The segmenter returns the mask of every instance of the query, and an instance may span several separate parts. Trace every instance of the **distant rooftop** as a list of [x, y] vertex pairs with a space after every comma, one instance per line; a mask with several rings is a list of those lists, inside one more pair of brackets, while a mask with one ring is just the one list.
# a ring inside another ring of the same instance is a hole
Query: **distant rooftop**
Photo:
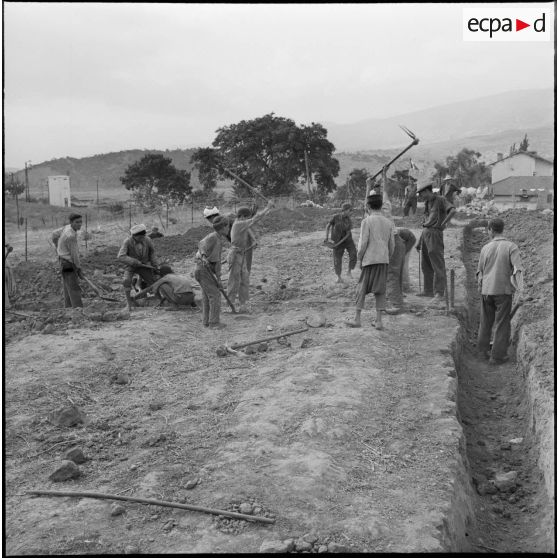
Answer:
[[511, 176], [492, 184], [491, 188], [494, 195], [509, 195], [513, 193], [519, 194], [520, 190], [525, 189], [528, 191], [532, 189], [537, 190], [541, 189], [548, 190], [553, 190], [554, 186], [554, 176]]
[[491, 166], [497, 163], [516, 156], [519, 155], [526, 155], [538, 160], [551, 164], [554, 164], [550, 161], [538, 155], [537, 152], [533, 151], [519, 151], [512, 154], [497, 160], [487, 165], [487, 166]]

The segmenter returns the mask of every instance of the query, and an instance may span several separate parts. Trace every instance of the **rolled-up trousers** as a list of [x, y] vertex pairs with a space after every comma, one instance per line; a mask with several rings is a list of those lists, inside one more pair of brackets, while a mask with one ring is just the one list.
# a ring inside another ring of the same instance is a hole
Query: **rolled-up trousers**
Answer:
[[489, 352], [492, 329], [494, 328], [493, 342], [491, 356], [494, 359], [501, 359], [506, 356], [510, 339], [511, 325], [511, 320], [510, 316], [512, 305], [512, 295], [481, 295], [480, 320], [477, 343], [477, 350], [484, 352]]
[[422, 256], [422, 268], [424, 280], [424, 294], [428, 295], [437, 294], [443, 296], [445, 292], [445, 267], [444, 252], [443, 231], [439, 229], [427, 228], [423, 228], [421, 248]]
[[171, 285], [167, 283], [163, 283], [157, 290], [159, 296], [162, 300], [166, 300], [172, 304], [180, 306], [191, 306], [194, 301], [194, 294], [191, 292], [179, 293], [175, 293]]

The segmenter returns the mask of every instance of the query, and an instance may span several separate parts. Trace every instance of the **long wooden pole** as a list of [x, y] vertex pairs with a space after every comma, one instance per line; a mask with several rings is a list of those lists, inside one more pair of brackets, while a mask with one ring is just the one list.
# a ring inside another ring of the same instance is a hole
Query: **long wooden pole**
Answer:
[[25, 221], [25, 261], [27, 261], [28, 249], [28, 220], [26, 216]]
[[236, 179], [243, 184], [251, 191], [257, 195], [259, 195], [267, 204], [268, 200], [268, 199], [255, 188], [252, 186], [247, 182], [233, 172], [228, 169], [229, 168], [224, 168], [224, 170], [234, 178]]
[[218, 515], [251, 521], [266, 523], [275, 523], [275, 519], [261, 516], [243, 514], [229, 511], [187, 504], [181, 504], [173, 502], [160, 500], [130, 497], [103, 493], [89, 492], [70, 492], [48, 491], [28, 491], [27, 495], [44, 496], [67, 497], [74, 497], [104, 499], [109, 499], [134, 502], [151, 505], [176, 508]]
[[234, 350], [249, 346], [250, 345], [266, 342], [296, 334], [308, 331], [308, 327], [296, 330], [277, 335], [248, 342], [243, 343], [239, 343], [231, 345], [230, 348]]

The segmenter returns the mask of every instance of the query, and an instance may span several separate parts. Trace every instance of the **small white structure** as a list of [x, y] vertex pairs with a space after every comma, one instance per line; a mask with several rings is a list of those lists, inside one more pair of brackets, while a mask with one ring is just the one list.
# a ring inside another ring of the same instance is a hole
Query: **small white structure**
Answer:
[[49, 176], [48, 179], [49, 204], [52, 205], [64, 207], [71, 207], [70, 186], [70, 177], [66, 175], [59, 176]]

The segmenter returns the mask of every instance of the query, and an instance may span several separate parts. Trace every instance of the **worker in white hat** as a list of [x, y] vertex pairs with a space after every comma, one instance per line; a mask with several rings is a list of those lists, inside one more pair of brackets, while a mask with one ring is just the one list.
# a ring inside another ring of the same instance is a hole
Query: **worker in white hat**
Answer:
[[129, 309], [137, 305], [130, 295], [133, 275], [138, 273], [145, 287], [151, 286], [155, 281], [154, 272], [158, 270], [158, 262], [155, 253], [155, 249], [152, 240], [146, 236], [146, 226], [142, 224], [132, 226], [130, 231], [131, 236], [125, 239], [118, 253], [117, 258], [119, 261], [126, 264], [126, 270], [123, 282], [126, 298]]
[[419, 201], [425, 202], [424, 220], [422, 225], [423, 230], [416, 249], [421, 252], [422, 271], [424, 279], [424, 296], [433, 297], [441, 301], [444, 299], [446, 280], [443, 235], [443, 230], [455, 212], [455, 207], [443, 196], [433, 193], [433, 182], [425, 181], [417, 187]]
[[461, 194], [461, 190], [456, 184], [455, 179], [451, 175], [447, 174], [443, 180], [441, 188], [439, 193], [442, 195], [452, 204], [454, 203], [454, 196], [457, 192], [458, 195]]
[[212, 222], [214, 218], [218, 215], [220, 215], [219, 209], [215, 206], [212, 208], [206, 207], [203, 212], [204, 217], [207, 219], [211, 222]]

